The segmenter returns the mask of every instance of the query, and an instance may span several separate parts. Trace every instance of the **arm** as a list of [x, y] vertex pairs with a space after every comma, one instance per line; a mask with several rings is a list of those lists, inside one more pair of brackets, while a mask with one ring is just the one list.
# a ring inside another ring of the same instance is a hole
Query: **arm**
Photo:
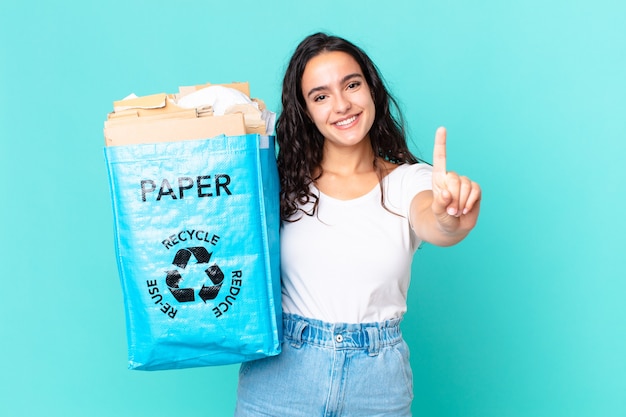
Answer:
[[414, 197], [411, 204], [411, 223], [416, 233], [422, 240], [438, 246], [450, 246], [459, 242], [469, 234], [476, 224], [480, 209], [481, 191], [480, 186], [468, 178], [446, 170], [446, 128], [439, 128], [436, 133], [433, 155], [433, 191], [422, 191]]

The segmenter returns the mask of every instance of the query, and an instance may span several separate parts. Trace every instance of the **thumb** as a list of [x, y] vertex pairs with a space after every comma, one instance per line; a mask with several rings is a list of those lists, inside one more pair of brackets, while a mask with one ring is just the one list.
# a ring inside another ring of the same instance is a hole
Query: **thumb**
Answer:
[[452, 195], [446, 188], [442, 188], [435, 186], [433, 188], [433, 193], [432, 210], [434, 215], [438, 217], [447, 216], [448, 214], [447, 210], [448, 206], [452, 203], [453, 199]]

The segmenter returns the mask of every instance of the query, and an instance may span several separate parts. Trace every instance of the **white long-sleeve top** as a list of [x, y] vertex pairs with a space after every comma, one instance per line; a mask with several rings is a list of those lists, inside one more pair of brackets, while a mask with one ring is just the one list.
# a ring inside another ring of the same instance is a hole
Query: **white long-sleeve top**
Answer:
[[[296, 213], [300, 220], [293, 222], [283, 222], [281, 229], [282, 304], [285, 312], [333, 323], [355, 323], [380, 322], [393, 318], [401, 317], [406, 311], [406, 298], [410, 280], [413, 255], [421, 242], [413, 231], [409, 222], [410, 203], [416, 194], [432, 188], [432, 169], [428, 164], [400, 165], [385, 177], [382, 182], [387, 210], [381, 205], [381, 190], [378, 184], [367, 194], [352, 200], [339, 200], [326, 195], [314, 187], [313, 191], [319, 196], [318, 212], [312, 216]], [[304, 211], [310, 211], [311, 206], [304, 206]]]

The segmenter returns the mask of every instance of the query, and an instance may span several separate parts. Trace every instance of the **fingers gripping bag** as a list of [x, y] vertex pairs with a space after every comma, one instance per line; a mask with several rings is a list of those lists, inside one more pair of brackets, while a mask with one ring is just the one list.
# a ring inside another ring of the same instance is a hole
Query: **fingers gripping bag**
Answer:
[[104, 148], [113, 208], [115, 248], [125, 307], [129, 368], [139, 370], [162, 370], [236, 363], [279, 354], [282, 337], [279, 266], [279, 187], [273, 135], [245, 134], [221, 135], [212, 138], [112, 146]]

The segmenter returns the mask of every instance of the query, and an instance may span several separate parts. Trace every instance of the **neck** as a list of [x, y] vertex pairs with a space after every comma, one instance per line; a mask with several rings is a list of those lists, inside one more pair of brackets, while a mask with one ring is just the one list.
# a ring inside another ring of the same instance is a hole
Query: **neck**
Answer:
[[374, 162], [375, 156], [369, 141], [363, 141], [357, 145], [352, 147], [339, 147], [326, 143], [324, 146], [324, 155], [320, 167], [324, 173], [333, 173], [339, 175], [346, 176], [366, 173], [374, 171]]

